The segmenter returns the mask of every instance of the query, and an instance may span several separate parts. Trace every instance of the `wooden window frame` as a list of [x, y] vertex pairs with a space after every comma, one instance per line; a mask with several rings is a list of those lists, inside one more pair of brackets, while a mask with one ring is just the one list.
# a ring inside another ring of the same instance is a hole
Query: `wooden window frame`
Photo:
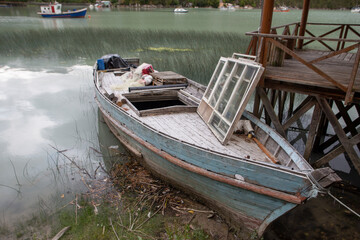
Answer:
[[[262, 75], [264, 68], [258, 63], [252, 60], [252, 56], [245, 56], [244, 58], [236, 56], [240, 58], [229, 58], [221, 57], [216, 67], [211, 79], [200, 103], [197, 112], [222, 144], [226, 145], [233, 133], [234, 129], [242, 114], [256, 86]], [[248, 82], [240, 101], [239, 105], [231, 121], [224, 116], [229, 113], [228, 111], [231, 106], [232, 105], [227, 103], [234, 103], [237, 96], [235, 89], [240, 90], [244, 81]], [[212, 98], [214, 98], [215, 90], [219, 89], [219, 84], [222, 84], [220, 93], [215, 102], [214, 106], [211, 105]], [[249, 67], [256, 70], [249, 79], [245, 79]], [[231, 92], [227, 92], [233, 78], [236, 79], [234, 87]], [[222, 113], [217, 110], [221, 103], [226, 104], [223, 108]], [[217, 126], [214, 126], [210, 123], [215, 122], [215, 117], [220, 119]], [[226, 93], [231, 93], [226, 102], [222, 96]], [[239, 76], [234, 75], [238, 72], [239, 67], [243, 68]], [[229, 64], [233, 64], [232, 69], [228, 69]], [[227, 77], [224, 81], [222, 80], [223, 76]], [[224, 129], [221, 125], [226, 126]], [[218, 68], [222, 65], [221, 69]]]

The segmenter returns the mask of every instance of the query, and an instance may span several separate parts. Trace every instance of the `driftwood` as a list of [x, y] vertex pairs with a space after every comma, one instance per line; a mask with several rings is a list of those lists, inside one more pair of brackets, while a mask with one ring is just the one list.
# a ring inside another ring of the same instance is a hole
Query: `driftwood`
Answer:
[[57, 240], [61, 238], [65, 233], [66, 231], [70, 229], [70, 226], [68, 226], [64, 228], [57, 233], [52, 239], [53, 240]]

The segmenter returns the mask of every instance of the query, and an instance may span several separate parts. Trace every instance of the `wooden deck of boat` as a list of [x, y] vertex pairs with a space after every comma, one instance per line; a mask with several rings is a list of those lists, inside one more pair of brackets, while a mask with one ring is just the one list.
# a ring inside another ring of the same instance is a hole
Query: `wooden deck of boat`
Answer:
[[[225, 146], [220, 143], [209, 129], [207, 125], [205, 124], [197, 113], [193, 112], [194, 113], [175, 113], [141, 117], [141, 121], [162, 133], [168, 135], [181, 141], [190, 144], [210, 150], [222, 153], [231, 156], [271, 163], [271, 161], [257, 145], [253, 140], [249, 139], [244, 135], [239, 135], [235, 134], [230, 140], [227, 146]], [[134, 117], [139, 118], [136, 114], [129, 110]]]
[[[140, 121], [144, 123], [163, 134], [167, 135], [186, 143], [206, 149], [228, 155], [258, 161], [272, 163], [272, 162], [253, 140], [249, 139], [244, 135], [234, 134], [226, 146], [222, 145], [196, 112], [164, 114], [139, 117], [126, 103], [121, 107], [124, 109], [135, 118], [140, 119]], [[102, 88], [109, 93], [113, 93], [118, 97], [123, 93], [121, 91], [114, 90], [114, 86], [119, 84], [119, 77], [115, 76], [111, 71], [107, 73], [102, 73]]]
[[[279, 67], [267, 65], [265, 73], [265, 87], [275, 88], [276, 89], [313, 95], [317, 95], [318, 94], [328, 98], [336, 98], [345, 99], [345, 93], [338, 89], [330, 82], [306, 66], [295, 59], [285, 59], [282, 67]], [[343, 53], [313, 64], [318, 68], [324, 72], [342, 85], [347, 86], [349, 85], [350, 77], [355, 60], [356, 54], [352, 53]], [[308, 61], [324, 56], [331, 53], [327, 51], [307, 50], [296, 50], [295, 53], [305, 60]], [[355, 98], [359, 97], [356, 95], [360, 93], [360, 68], [359, 70], [354, 85], [354, 90], [356, 91]]]

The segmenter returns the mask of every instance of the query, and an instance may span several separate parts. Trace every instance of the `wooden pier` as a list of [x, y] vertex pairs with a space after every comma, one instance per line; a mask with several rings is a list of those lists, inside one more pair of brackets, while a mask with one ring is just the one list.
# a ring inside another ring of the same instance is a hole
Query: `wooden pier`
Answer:
[[[247, 33], [252, 38], [246, 53], [256, 56], [256, 61], [262, 63], [265, 68], [265, 73], [257, 88], [253, 112], [257, 117], [262, 117], [282, 135], [294, 144], [301, 140], [305, 146], [303, 156], [315, 167], [320, 167], [342, 154], [352, 169], [360, 173], [360, 132], [360, 76], [359, 72], [360, 50], [360, 24], [352, 24], [306, 23], [311, 0], [304, 0], [304, 7], [301, 22], [297, 22], [275, 27], [271, 27], [272, 14], [274, 5], [274, 0], [264, 0], [260, 30]], [[292, 128], [303, 132], [296, 139], [289, 139], [288, 131]], [[302, 120], [305, 114], [310, 120], [306, 127]], [[295, 96], [301, 94], [303, 101], [296, 103]], [[316, 35], [320, 30], [327, 29], [326, 31]]]

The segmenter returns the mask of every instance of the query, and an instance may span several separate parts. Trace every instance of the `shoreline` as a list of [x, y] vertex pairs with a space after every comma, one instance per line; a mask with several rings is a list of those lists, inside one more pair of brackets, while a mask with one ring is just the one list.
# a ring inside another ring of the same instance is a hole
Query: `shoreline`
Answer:
[[[180, 6], [178, 5], [172, 5], [166, 6], [159, 4], [161, 5], [152, 5], [148, 4], [140, 5], [142, 4], [126, 5], [114, 4], [111, 8], [135, 8], [152, 9], [171, 8], [175, 8]], [[25, 6], [34, 5], [39, 6], [48, 4], [48, 2], [18, 2], [4, 1], [0, 1], [0, 6], [14, 7]], [[81, 2], [75, 3], [71, 3], [61, 2], [62, 5], [67, 6], [89, 6], [94, 4], [89, 2], [87, 3]], [[327, 8], [309, 8], [312, 10], [343, 11], [348, 11], [352, 9], [350, 8], [333, 8], [335, 9]], [[237, 5], [235, 8], [237, 10], [261, 10], [261, 7], [253, 7], [251, 8], [241, 7]], [[198, 6], [192, 7], [186, 7], [184, 8], [195, 9], [220, 9], [219, 7], [217, 8], [211, 7], [213, 6], [197, 7]], [[290, 10], [301, 10], [301, 8], [295, 7], [289, 7]]]

